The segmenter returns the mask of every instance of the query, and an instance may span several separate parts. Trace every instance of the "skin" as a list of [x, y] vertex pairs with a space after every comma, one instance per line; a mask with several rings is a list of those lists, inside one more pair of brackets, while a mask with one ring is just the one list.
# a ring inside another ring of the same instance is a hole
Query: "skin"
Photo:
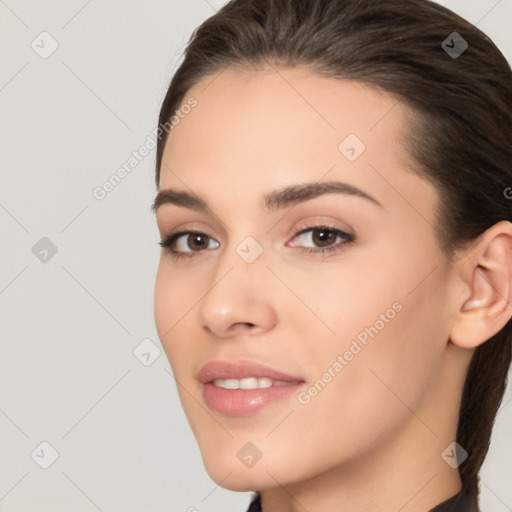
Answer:
[[[213, 213], [207, 214], [171, 204], [160, 205], [155, 215], [162, 239], [171, 231], [198, 230], [215, 240], [190, 258], [175, 259], [163, 248], [155, 285], [155, 322], [176, 380], [182, 405], [198, 443], [207, 472], [221, 486], [236, 491], [261, 490], [264, 512], [303, 511], [426, 511], [461, 490], [460, 476], [440, 455], [455, 439], [457, 414], [465, 372], [475, 347], [499, 331], [510, 317], [511, 223], [502, 222], [492, 227], [452, 263], [440, 250], [434, 232], [437, 189], [412, 171], [415, 165], [402, 146], [402, 136], [409, 127], [405, 107], [391, 96], [359, 83], [320, 77], [306, 68], [285, 69], [273, 67], [257, 69], [231, 68], [198, 82], [186, 95], [195, 97], [199, 104], [172, 129], [164, 151], [159, 190], [170, 188], [195, 192], [208, 201]], [[397, 302], [402, 308], [307, 405], [294, 396], [268, 405], [250, 417], [228, 417], [207, 408], [196, 374], [211, 359], [255, 360], [304, 379], [306, 390], [350, 347], [357, 335], [377, 322]], [[264, 194], [290, 185], [335, 180], [351, 184], [375, 198], [382, 206], [355, 195], [329, 193], [282, 210], [267, 212], [263, 207]], [[319, 248], [313, 230], [299, 237], [296, 233], [316, 225], [326, 225], [355, 234], [355, 242], [346, 246], [340, 237], [331, 241], [341, 249], [330, 253], [303, 253], [299, 246]], [[352, 132], [366, 144], [366, 150], [351, 163], [337, 147]], [[264, 251], [253, 263], [246, 263], [235, 250], [249, 234]], [[247, 442], [253, 443], [263, 456], [249, 469], [236, 456]], [[178, 250], [193, 252], [183, 236]]]

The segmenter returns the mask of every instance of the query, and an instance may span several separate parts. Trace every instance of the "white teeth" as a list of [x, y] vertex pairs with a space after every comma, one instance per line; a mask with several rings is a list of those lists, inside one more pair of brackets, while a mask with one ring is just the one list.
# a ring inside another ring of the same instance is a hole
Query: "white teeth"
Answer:
[[254, 389], [258, 387], [258, 379], [256, 378], [245, 378], [239, 380], [238, 388], [241, 389]]
[[278, 380], [274, 381], [269, 378], [264, 378], [248, 377], [250, 378], [234, 379], [215, 379], [213, 382], [214, 385], [221, 388], [233, 390], [234, 389], [256, 389], [267, 388], [273, 386], [281, 386], [293, 384], [295, 382], [280, 381]]
[[258, 388], [267, 388], [272, 386], [273, 384], [273, 383], [272, 379], [268, 378], [258, 378]]
[[224, 383], [224, 387], [227, 389], [238, 389], [239, 387], [239, 381], [236, 379], [225, 379]]

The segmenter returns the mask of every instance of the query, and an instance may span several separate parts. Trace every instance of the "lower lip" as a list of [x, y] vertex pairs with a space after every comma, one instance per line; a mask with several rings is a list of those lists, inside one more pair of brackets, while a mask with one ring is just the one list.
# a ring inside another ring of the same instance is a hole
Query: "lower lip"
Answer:
[[267, 388], [251, 389], [238, 389], [234, 390], [217, 387], [211, 382], [203, 385], [203, 396], [208, 406], [213, 410], [225, 415], [232, 416], [248, 416], [255, 413], [267, 405], [273, 402], [284, 399], [298, 393], [298, 390], [305, 384], [304, 382], [282, 386], [272, 386]]

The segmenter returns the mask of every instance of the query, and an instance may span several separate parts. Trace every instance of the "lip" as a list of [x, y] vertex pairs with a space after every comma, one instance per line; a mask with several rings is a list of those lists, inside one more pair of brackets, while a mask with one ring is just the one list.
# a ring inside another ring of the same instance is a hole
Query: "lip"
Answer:
[[[202, 384], [203, 397], [207, 406], [212, 410], [227, 416], [248, 416], [254, 414], [267, 405], [290, 397], [296, 394], [305, 384], [303, 377], [289, 375], [281, 371], [254, 361], [226, 361], [216, 360], [207, 363], [200, 370], [197, 377]], [[275, 380], [289, 382], [290, 384], [265, 388], [251, 389], [224, 389], [213, 384], [214, 379], [240, 379], [249, 377], [265, 377]]]
[[303, 381], [302, 377], [288, 375], [276, 369], [254, 361], [231, 361], [215, 360], [207, 363], [201, 368], [198, 374], [198, 379], [203, 383], [209, 383], [216, 379], [239, 379], [251, 377], [266, 377], [275, 380], [279, 380], [288, 382]]

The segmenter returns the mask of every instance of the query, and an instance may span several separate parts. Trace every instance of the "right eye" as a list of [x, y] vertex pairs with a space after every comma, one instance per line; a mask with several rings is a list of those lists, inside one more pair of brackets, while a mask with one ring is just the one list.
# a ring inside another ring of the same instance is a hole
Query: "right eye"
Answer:
[[185, 256], [188, 257], [192, 257], [196, 255], [193, 253], [201, 252], [205, 249], [214, 249], [218, 248], [220, 244], [208, 235], [204, 233], [196, 231], [181, 231], [183, 232], [174, 233], [169, 235], [159, 242], [160, 246], [168, 251], [173, 257], [178, 258]]

